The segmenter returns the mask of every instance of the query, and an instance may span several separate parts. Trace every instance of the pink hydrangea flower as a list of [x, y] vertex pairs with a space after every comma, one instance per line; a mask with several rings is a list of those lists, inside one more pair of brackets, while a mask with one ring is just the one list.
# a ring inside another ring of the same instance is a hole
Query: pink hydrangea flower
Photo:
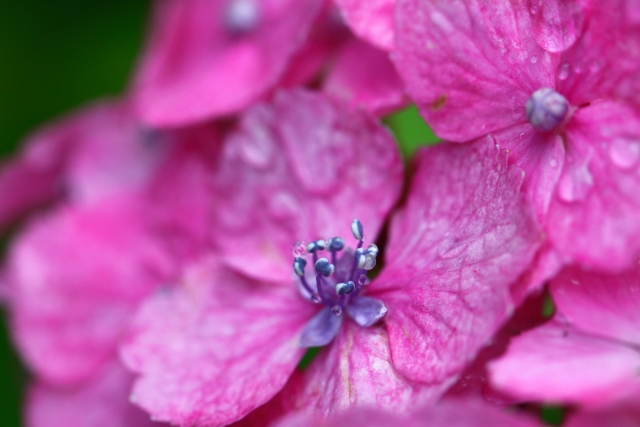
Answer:
[[463, 142], [488, 134], [502, 147], [511, 151], [511, 160], [525, 170], [525, 188], [548, 235], [550, 247], [562, 261], [578, 263], [618, 271], [631, 265], [640, 250], [640, 224], [637, 220], [640, 209], [640, 127], [638, 93], [640, 82], [640, 3], [636, 0], [551, 1], [539, 2], [522, 0], [507, 2], [402, 0], [398, 2], [395, 63], [421, 113], [439, 136], [450, 141]]
[[640, 268], [636, 266], [632, 270], [616, 275], [598, 273], [576, 267], [566, 267], [559, 276], [551, 280], [550, 289], [557, 307], [557, 313], [554, 319], [540, 327], [513, 339], [506, 354], [489, 365], [492, 383], [499, 389], [509, 393], [520, 399], [575, 403], [591, 406], [603, 406], [614, 402], [635, 399], [640, 391], [637, 369], [640, 359], [637, 348], [640, 344], [640, 315], [637, 309], [640, 303]]
[[[140, 311], [121, 353], [127, 366], [141, 375], [133, 390], [134, 400], [158, 419], [191, 426], [223, 425], [238, 420], [282, 391], [288, 406], [326, 414], [354, 405], [376, 405], [397, 410], [436, 400], [513, 310], [509, 287], [530, 263], [542, 237], [520, 191], [522, 172], [508, 165], [503, 153], [486, 140], [469, 146], [441, 146], [420, 153], [406, 206], [392, 219], [382, 273], [369, 284], [368, 272], [378, 257], [375, 245], [363, 244], [363, 235], [373, 242], [399, 193], [403, 173], [400, 158], [390, 135], [366, 114], [352, 111], [339, 102], [315, 93], [296, 91], [279, 94], [272, 104], [256, 105], [244, 115], [237, 130], [226, 138], [216, 177], [218, 209], [214, 209], [216, 245], [220, 253], [194, 264], [189, 273], [169, 292], [150, 298]], [[291, 377], [306, 347], [329, 344], [302, 374]], [[354, 235], [355, 252], [343, 237], [346, 231]], [[309, 245], [296, 244], [292, 257], [291, 244], [304, 237]]]
[[[210, 190], [194, 184], [196, 180], [206, 182], [208, 147], [217, 143], [217, 134], [206, 127], [156, 134], [141, 130], [134, 120], [126, 103], [98, 104], [41, 132], [29, 147], [56, 154], [60, 164], [48, 179], [53, 179], [61, 190], [57, 202], [47, 211], [32, 218], [10, 244], [4, 273], [12, 330], [19, 348], [29, 367], [38, 377], [51, 384], [65, 386], [85, 382], [116, 357], [116, 346], [131, 314], [143, 298], [164, 282], [177, 275], [182, 261], [204, 246], [203, 237], [211, 226], [203, 220], [210, 200]], [[0, 197], [4, 205], [15, 203], [16, 190], [0, 185], [10, 191]], [[4, 170], [20, 170], [25, 164], [23, 156]], [[27, 177], [33, 169], [25, 166], [20, 173]], [[44, 175], [38, 175], [33, 179], [44, 180]]]
[[152, 27], [152, 33], [134, 82], [133, 91], [138, 113], [145, 123], [158, 126], [181, 125], [238, 112], [256, 101], [273, 88], [283, 76], [292, 57], [302, 46], [323, 4], [322, 0], [170, 0], [157, 2]]
[[117, 363], [110, 364], [98, 375], [80, 388], [62, 389], [53, 388], [43, 383], [34, 384], [30, 389], [26, 399], [25, 422], [25, 427], [67, 427], [71, 425], [75, 427], [162, 427], [166, 424], [151, 421], [148, 414], [131, 404], [128, 399], [128, 393], [132, 380], [132, 375]]
[[407, 427], [490, 427], [533, 427], [541, 425], [529, 417], [507, 412], [499, 408], [475, 401], [463, 401], [443, 402], [437, 405], [423, 408], [413, 413], [385, 412], [374, 409], [353, 409], [343, 414], [336, 415], [327, 419], [301, 414], [293, 415], [283, 419], [275, 424], [274, 427], [339, 427], [343, 426], [358, 427], [386, 427], [400, 425]]

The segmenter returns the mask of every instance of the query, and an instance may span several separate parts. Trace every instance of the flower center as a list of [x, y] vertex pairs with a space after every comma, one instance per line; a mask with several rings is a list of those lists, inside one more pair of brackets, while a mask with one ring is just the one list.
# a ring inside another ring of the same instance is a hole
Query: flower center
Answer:
[[541, 88], [533, 93], [526, 103], [526, 116], [530, 124], [536, 129], [542, 131], [551, 131], [561, 124], [565, 119], [569, 110], [569, 104], [566, 98], [556, 91], [550, 88]]
[[[383, 302], [375, 298], [361, 296], [363, 290], [370, 282], [367, 273], [375, 267], [379, 248], [374, 244], [369, 244], [365, 250], [362, 223], [356, 219], [351, 223], [351, 231], [358, 243], [355, 250], [345, 248], [345, 241], [340, 237], [334, 237], [327, 240], [317, 240], [306, 245], [302, 242], [297, 242], [293, 245], [292, 252], [294, 257], [293, 268], [299, 279], [301, 294], [312, 303], [323, 306], [322, 310], [307, 326], [303, 332], [301, 342], [302, 347], [312, 347], [324, 345], [331, 341], [337, 332], [345, 312], [357, 323], [362, 326], [371, 326], [386, 315], [387, 309]], [[306, 271], [307, 258], [310, 254], [313, 261], [313, 271]], [[328, 251], [327, 257], [321, 257], [322, 251]]]
[[224, 10], [224, 25], [229, 32], [236, 35], [246, 34], [252, 32], [258, 25], [260, 17], [259, 5], [256, 0], [228, 0]]

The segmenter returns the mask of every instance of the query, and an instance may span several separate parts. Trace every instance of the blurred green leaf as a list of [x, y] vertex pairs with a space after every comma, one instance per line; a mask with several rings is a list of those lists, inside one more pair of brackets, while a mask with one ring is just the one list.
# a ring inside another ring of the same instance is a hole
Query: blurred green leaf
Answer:
[[420, 115], [415, 105], [411, 105], [400, 111], [386, 117], [383, 120], [393, 132], [404, 159], [409, 160], [420, 146], [433, 145], [440, 141]]
[[549, 405], [541, 407], [541, 418], [546, 424], [551, 425], [557, 426], [561, 425], [564, 419], [565, 413], [565, 408], [558, 406]]
[[299, 363], [297, 367], [299, 371], [304, 371], [315, 358], [319, 353], [322, 348], [323, 347], [311, 347], [306, 351], [303, 357]]

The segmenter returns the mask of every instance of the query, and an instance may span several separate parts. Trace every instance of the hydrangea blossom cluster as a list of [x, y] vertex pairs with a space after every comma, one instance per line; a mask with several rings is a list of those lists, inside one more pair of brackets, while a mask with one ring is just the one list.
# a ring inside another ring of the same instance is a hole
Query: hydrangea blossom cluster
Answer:
[[[640, 0], [516, 0], [508, 2], [445, 0], [156, 0], [149, 35], [128, 91], [118, 99], [98, 102], [43, 128], [27, 140], [22, 152], [0, 168], [0, 225], [6, 229], [20, 219], [4, 260], [0, 285], [14, 340], [33, 378], [24, 411], [26, 426], [133, 427], [176, 425], [192, 427], [385, 425], [536, 426], [539, 406], [550, 402], [567, 407], [565, 426], [640, 425], [638, 368], [640, 355]], [[383, 118], [412, 103], [443, 142], [419, 149], [405, 162]]]

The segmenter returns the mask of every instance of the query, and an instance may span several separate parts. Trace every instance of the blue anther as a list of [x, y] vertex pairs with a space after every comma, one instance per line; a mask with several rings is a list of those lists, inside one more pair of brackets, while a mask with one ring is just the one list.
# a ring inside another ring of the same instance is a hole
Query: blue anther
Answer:
[[363, 226], [361, 222], [357, 219], [354, 219], [351, 224], [351, 230], [353, 235], [356, 240], [362, 241], [363, 239]]
[[345, 246], [345, 244], [344, 240], [340, 237], [335, 237], [329, 240], [329, 250], [333, 252], [342, 250]]
[[365, 260], [366, 262], [365, 250], [361, 248], [357, 248], [359, 249], [356, 249], [354, 255], [356, 262], [356, 266], [361, 269], [364, 268]]
[[307, 252], [312, 253], [316, 252], [317, 248], [316, 243], [314, 242], [310, 242], [306, 247]]
[[315, 268], [316, 272], [320, 273], [325, 277], [329, 277], [335, 270], [335, 266], [329, 262], [327, 258], [320, 258], [315, 264]]
[[377, 257], [379, 250], [376, 244], [369, 244], [367, 248], [366, 253], [373, 255], [375, 257]]
[[316, 241], [315, 244], [317, 250], [322, 250], [326, 249], [326, 243], [324, 240], [320, 239]]
[[304, 269], [307, 263], [307, 261], [303, 258], [296, 257], [293, 263], [293, 267], [295, 272], [298, 276], [303, 277], [304, 275]]
[[355, 284], [351, 281], [349, 281], [345, 283], [338, 283], [336, 286], [336, 293], [340, 296], [352, 293], [355, 289]]

